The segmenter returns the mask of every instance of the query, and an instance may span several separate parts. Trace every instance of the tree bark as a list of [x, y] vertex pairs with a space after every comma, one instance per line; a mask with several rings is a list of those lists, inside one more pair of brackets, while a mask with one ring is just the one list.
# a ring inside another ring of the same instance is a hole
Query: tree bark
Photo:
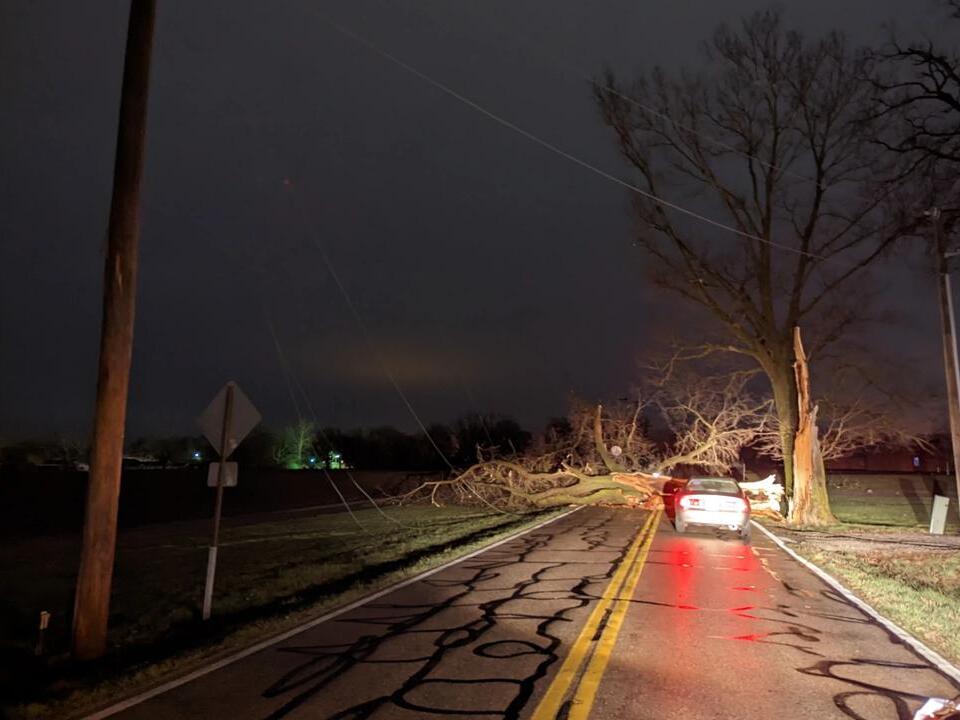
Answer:
[[819, 443], [817, 421], [818, 407], [810, 401], [809, 370], [805, 353], [801, 340], [800, 329], [796, 326], [794, 333], [795, 370], [798, 414], [798, 423], [793, 451], [794, 485], [793, 500], [790, 516], [791, 525], [820, 526], [831, 525], [837, 522], [831, 511], [827, 491], [825, 469]]
[[792, 498], [794, 489], [794, 452], [795, 436], [798, 425], [798, 410], [797, 387], [794, 369], [794, 352], [792, 339], [786, 338], [780, 347], [758, 355], [760, 364], [770, 381], [778, 420], [784, 478], [785, 498]]
[[779, 426], [784, 474], [784, 485], [786, 497], [792, 497], [794, 490], [794, 472], [795, 436], [798, 425], [798, 408], [796, 384], [792, 369], [787, 364], [786, 368], [776, 367], [769, 371]]
[[623, 467], [609, 451], [604, 440], [602, 426], [602, 404], [597, 404], [594, 420], [594, 437], [596, 448], [605, 466], [610, 472], [619, 473], [626, 472], [626, 468]]

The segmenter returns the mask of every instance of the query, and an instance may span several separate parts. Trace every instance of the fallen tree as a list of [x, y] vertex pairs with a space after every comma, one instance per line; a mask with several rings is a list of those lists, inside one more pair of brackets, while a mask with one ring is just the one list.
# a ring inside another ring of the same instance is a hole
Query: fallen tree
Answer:
[[783, 520], [780, 509], [785, 490], [782, 484], [777, 483], [775, 474], [761, 480], [752, 482], [741, 482], [740, 486], [750, 503], [751, 513], [754, 517], [763, 516], [779, 521]]
[[[589, 413], [581, 403], [572, 412], [568, 436], [557, 438], [558, 448], [538, 447], [534, 452], [507, 458], [485, 457], [463, 471], [446, 478], [427, 480], [396, 498], [400, 503], [426, 500], [438, 505], [450, 502], [483, 504], [502, 510], [558, 507], [572, 504], [657, 505], [664, 482], [674, 472], [683, 473], [695, 469], [700, 473], [726, 475], [739, 459], [740, 450], [765, 432], [771, 417], [771, 402], [753, 397], [746, 388], [753, 372], [738, 372], [722, 375], [699, 377], [665, 366], [649, 389], [646, 401], [640, 393], [632, 403], [621, 403], [605, 414], [603, 405], [594, 405]], [[669, 441], [654, 442], [648, 435], [647, 421], [651, 415], [666, 429]]]
[[556, 471], [544, 473], [532, 472], [518, 461], [496, 459], [475, 464], [463, 472], [447, 478], [426, 481], [397, 499], [402, 502], [425, 499], [438, 506], [452, 501], [469, 504], [478, 502], [503, 510], [555, 507], [576, 504], [642, 505], [659, 496], [664, 479], [641, 473], [613, 473], [598, 475], [590, 475], [567, 465]]

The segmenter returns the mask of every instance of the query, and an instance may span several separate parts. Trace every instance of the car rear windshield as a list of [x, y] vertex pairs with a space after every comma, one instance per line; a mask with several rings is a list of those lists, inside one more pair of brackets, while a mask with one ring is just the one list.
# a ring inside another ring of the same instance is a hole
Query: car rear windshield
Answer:
[[688, 492], [692, 491], [714, 493], [738, 493], [738, 487], [735, 481], [725, 479], [691, 479], [688, 483], [686, 489]]

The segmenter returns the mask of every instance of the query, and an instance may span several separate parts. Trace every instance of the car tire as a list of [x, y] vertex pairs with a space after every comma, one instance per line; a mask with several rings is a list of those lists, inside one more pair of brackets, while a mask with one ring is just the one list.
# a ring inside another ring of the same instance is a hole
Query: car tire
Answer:
[[740, 538], [746, 541], [750, 541], [751, 537], [751, 526], [749, 523], [741, 529], [739, 533]]
[[685, 532], [685, 523], [678, 519], [675, 522], [675, 529], [678, 534], [681, 534]]

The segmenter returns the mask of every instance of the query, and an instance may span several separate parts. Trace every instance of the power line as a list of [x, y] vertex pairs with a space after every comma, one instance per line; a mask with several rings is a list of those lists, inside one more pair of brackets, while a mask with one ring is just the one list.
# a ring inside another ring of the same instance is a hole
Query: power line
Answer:
[[606, 171], [592, 164], [504, 118], [392, 54], [382, 49], [366, 38], [332, 20], [326, 20], [334, 29], [392, 63], [493, 121], [513, 131], [534, 143], [577, 165], [660, 205], [715, 227], [748, 239], [795, 254], [829, 262], [835, 261], [826, 256], [803, 250], [758, 236], [718, 221], [660, 197]]
[[537, 53], [557, 66], [572, 70], [583, 80], [592, 86], [610, 93], [690, 134], [695, 135], [716, 146], [747, 159], [753, 160], [762, 166], [812, 183], [821, 189], [826, 190], [828, 186], [808, 176], [770, 162], [726, 142], [708, 133], [677, 121], [670, 115], [636, 99], [612, 86], [599, 82], [580, 66], [548, 50], [541, 43], [531, 42], [529, 38], [511, 30], [499, 27], [495, 30], [500, 37], [510, 38], [517, 46], [526, 49], [533, 45], [537, 47]]
[[[292, 372], [293, 381], [300, 392], [314, 421], [316, 430], [319, 435], [330, 450], [336, 452], [337, 450], [320, 424], [319, 419], [312, 402], [304, 387], [300, 381], [297, 373], [294, 369]], [[385, 513], [378, 503], [373, 498], [356, 480], [348, 468], [345, 471], [349, 480], [358, 491], [370, 502], [380, 515], [391, 522], [405, 528], [413, 528], [414, 526], [402, 522]]]
[[273, 340], [280, 360], [281, 368], [285, 386], [292, 404], [294, 408], [298, 421], [302, 421], [302, 413], [291, 383], [289, 374], [286, 367], [286, 362], [278, 340], [277, 334], [270, 314], [265, 304], [262, 306], [265, 319]]
[[685, 124], [678, 122], [668, 113], [661, 111], [650, 105], [642, 102], [610, 85], [599, 82], [580, 66], [546, 49], [540, 43], [531, 43], [527, 37], [523, 37], [518, 33], [498, 27], [496, 30], [500, 36], [512, 38], [518, 45], [526, 49], [532, 44], [536, 44], [538, 53], [551, 61], [555, 65], [573, 70], [579, 77], [593, 87], [610, 93], [690, 134], [695, 135], [714, 145], [747, 159], [753, 160], [762, 166], [812, 183], [824, 191], [828, 186], [808, 176], [770, 162], [726, 142], [712, 135]]
[[679, 129], [702, 138], [715, 145], [744, 158], [755, 161], [762, 166], [768, 169], [777, 171], [812, 183], [822, 190], [826, 190], [828, 186], [805, 175], [762, 159], [715, 137], [684, 124], [678, 122], [669, 115], [635, 99], [611, 86], [600, 83], [582, 71], [577, 69], [583, 78], [594, 87], [615, 95], [641, 109], [669, 123]]
[[[282, 372], [285, 378], [298, 418], [298, 432], [302, 430], [303, 419], [299, 405], [296, 401], [290, 381], [290, 370], [271, 318], [265, 306], [264, 310], [268, 327], [272, 336]], [[366, 534], [373, 534], [362, 524], [353, 511], [348, 502], [325, 466], [321, 470], [332, 489], [333, 489], [355, 524]]]
[[[320, 244], [315, 244], [331, 276], [334, 280], [351, 312], [360, 326], [369, 345], [377, 357], [385, 374], [430, 443], [452, 473], [457, 474], [457, 470], [440, 448], [424, 424], [411, 403], [390, 371], [378, 349], [373, 343], [367, 327], [352, 301], [349, 294], [340, 279], [328, 255]], [[497, 507], [488, 500], [480, 495], [471, 485], [467, 484], [467, 489], [478, 499], [492, 509], [501, 514], [517, 514]]]
[[466, 397], [473, 407], [474, 413], [479, 421], [486, 437], [491, 447], [495, 444], [493, 440], [486, 420], [481, 412], [469, 386], [464, 378], [461, 375], [458, 379]]
[[[263, 314], [277, 353], [285, 386], [299, 422], [303, 422], [303, 414], [294, 389], [295, 384], [314, 421], [319, 435], [331, 449], [336, 450], [320, 424], [310, 398], [288, 360], [284, 351], [271, 315], [265, 303], [261, 303]], [[376, 501], [356, 480], [352, 473], [346, 468], [347, 478], [361, 494], [375, 507], [378, 512], [392, 522], [406, 528], [417, 527], [402, 522], [387, 515]], [[322, 468], [328, 481], [343, 501], [346, 508], [357, 524], [363, 527], [353, 514], [326, 468]], [[452, 471], [456, 472], [447, 458], [439, 449], [429, 433], [425, 432], [431, 444]], [[266, 277], [267, 267], [258, 263], [254, 268]], [[408, 407], [419, 422], [419, 417], [407, 399]], [[403, 393], [394, 379], [394, 386], [406, 401], [406, 397]], [[366, 334], [366, 329], [361, 320], [361, 328]], [[371, 343], [368, 335], [366, 342]], [[301, 213], [303, 220], [306, 214]], [[324, 256], [322, 248], [318, 248]], [[329, 258], [325, 258], [329, 263]]]
[[[371, 334], [322, 243], [317, 240], [314, 233], [309, 233], [313, 246], [318, 252], [331, 278], [338, 289], [347, 307], [361, 331], [365, 341], [379, 363], [384, 374], [429, 442], [451, 472], [458, 472], [455, 467], [436, 442], [388, 366], [378, 346], [374, 342]], [[307, 216], [300, 203], [295, 200], [294, 204], [299, 211], [305, 228], [309, 227]]]
[[[456, 474], [457, 470], [436, 443], [413, 406], [390, 371], [374, 343], [367, 327], [359, 313], [322, 245], [314, 242], [314, 247], [320, 254], [322, 259], [362, 332], [368, 345], [376, 355], [383, 371], [434, 449], [450, 470]], [[291, 376], [298, 387], [320, 431], [328, 445], [332, 445], [320, 427], [311, 402], [296, 375], [290, 369], [271, 317], [265, 305], [263, 305], [264, 314], [275, 346], [287, 389], [299, 421], [302, 422], [303, 417], [290, 381]], [[355, 515], [329, 473], [324, 466], [323, 472], [353, 520], [365, 532], [370, 534]], [[348, 476], [357, 489], [373, 504], [379, 512], [393, 522], [408, 528], [412, 527], [386, 515], [372, 497], [358, 484], [348, 471]], [[482, 496], [472, 487], [468, 485], [467, 489], [483, 503], [500, 514], [518, 515], [515, 512], [501, 509]], [[295, 202], [305, 227], [307, 223], [306, 213], [300, 205]]]

